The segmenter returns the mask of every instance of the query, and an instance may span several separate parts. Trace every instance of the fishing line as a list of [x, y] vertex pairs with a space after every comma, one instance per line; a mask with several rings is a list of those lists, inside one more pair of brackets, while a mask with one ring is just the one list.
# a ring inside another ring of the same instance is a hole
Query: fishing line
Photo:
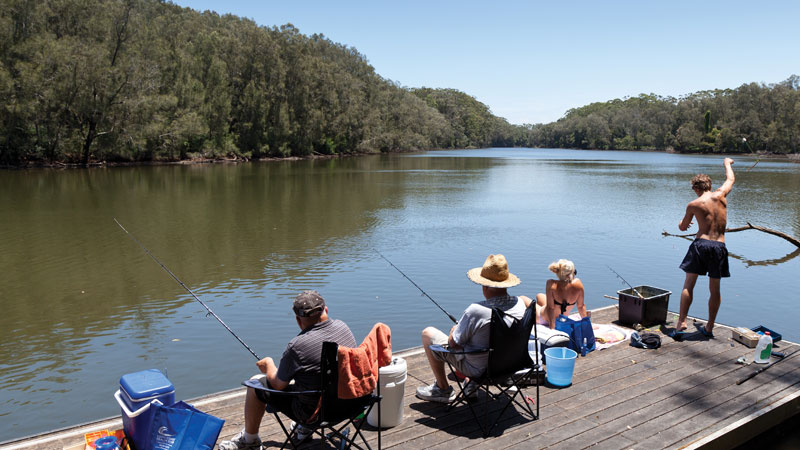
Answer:
[[115, 223], [127, 234], [159, 265], [183, 288], [208, 311], [207, 316], [211, 315], [243, 345], [258, 361], [262, 359], [237, 335], [227, 326], [223, 320], [219, 317], [175, 275], [149, 251], [134, 235], [130, 233], [114, 218]]
[[745, 171], [748, 172], [753, 168], [760, 162], [760, 158], [753, 150], [749, 145], [746, 138], [743, 137], [742, 140], [746, 147], [755, 155], [756, 155], [756, 162]]
[[451, 315], [440, 305], [432, 298], [419, 286], [411, 279], [389, 260], [376, 249], [372, 249], [386, 261], [396, 270], [402, 275], [410, 282], [438, 307], [444, 312], [453, 323], [457, 323], [457, 320]]
[[630, 284], [620, 275], [613, 269], [611, 267], [607, 265], [608, 268], [621, 280], [633, 290], [640, 298], [644, 298], [644, 296]]

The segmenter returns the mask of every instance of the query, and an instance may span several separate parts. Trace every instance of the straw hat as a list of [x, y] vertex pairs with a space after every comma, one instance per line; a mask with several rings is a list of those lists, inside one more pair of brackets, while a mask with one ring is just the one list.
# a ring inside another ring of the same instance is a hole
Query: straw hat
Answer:
[[497, 288], [506, 288], [515, 286], [521, 283], [521, 280], [515, 275], [508, 271], [508, 265], [505, 257], [501, 254], [488, 256], [482, 267], [474, 268], [468, 271], [467, 275], [470, 280], [480, 285]]

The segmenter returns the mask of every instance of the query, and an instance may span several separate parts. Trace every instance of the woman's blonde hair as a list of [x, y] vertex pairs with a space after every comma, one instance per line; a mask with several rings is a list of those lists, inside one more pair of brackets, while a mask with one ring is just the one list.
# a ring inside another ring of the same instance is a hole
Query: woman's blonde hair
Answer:
[[551, 263], [548, 268], [549, 270], [557, 275], [560, 281], [570, 282], [574, 279], [575, 271], [575, 267], [572, 261], [561, 259], [556, 262]]

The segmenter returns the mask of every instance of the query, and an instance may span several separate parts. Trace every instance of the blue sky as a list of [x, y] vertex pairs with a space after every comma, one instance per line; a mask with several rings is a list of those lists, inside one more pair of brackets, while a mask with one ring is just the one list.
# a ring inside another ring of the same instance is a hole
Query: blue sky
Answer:
[[515, 123], [546, 123], [559, 119], [568, 109], [596, 102], [648, 93], [677, 97], [701, 90], [736, 87], [749, 82], [777, 83], [800, 71], [800, 2], [796, 1], [598, 1], [420, 1], [416, 0], [394, 1], [226, 0], [175, 0], [176, 4], [199, 10], [209, 10], [250, 18], [260, 25], [271, 26], [291, 23], [306, 35], [321, 33], [333, 41], [357, 48], [381, 76], [410, 87], [454, 88], [469, 94], [490, 107], [493, 113]]

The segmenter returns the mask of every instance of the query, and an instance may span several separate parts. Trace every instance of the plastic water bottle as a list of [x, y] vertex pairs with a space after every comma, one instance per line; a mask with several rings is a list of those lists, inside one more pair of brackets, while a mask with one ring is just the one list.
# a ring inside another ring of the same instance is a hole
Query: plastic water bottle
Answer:
[[769, 362], [772, 350], [773, 342], [769, 332], [765, 332], [763, 336], [759, 340], [755, 348], [754, 359], [754, 363], [765, 364]]

